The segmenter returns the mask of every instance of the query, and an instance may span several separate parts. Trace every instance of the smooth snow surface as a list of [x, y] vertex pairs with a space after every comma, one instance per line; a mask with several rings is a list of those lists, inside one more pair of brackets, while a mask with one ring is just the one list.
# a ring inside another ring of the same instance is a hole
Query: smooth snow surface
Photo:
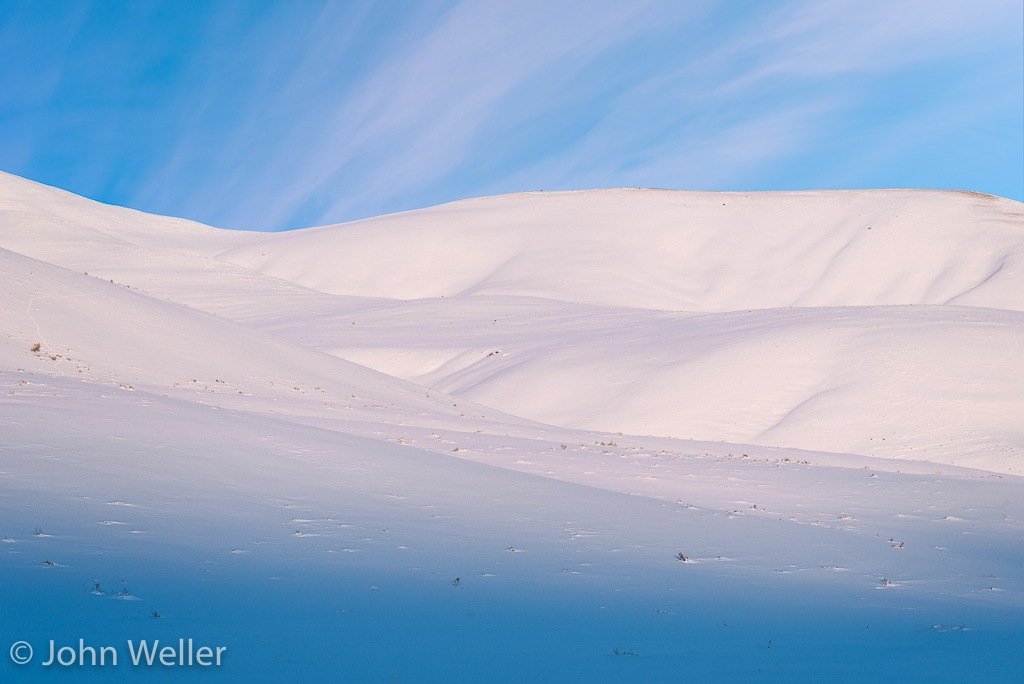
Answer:
[[[70, 678], [211, 677], [232, 681], [671, 681], [681, 675], [701, 681], [1008, 681], [1020, 676], [1024, 606], [1024, 205], [970, 192], [899, 190], [737, 194], [623, 189], [491, 197], [343, 225], [271, 235], [228, 231], [100, 204], [0, 173], [0, 561], [8, 589], [0, 652], [25, 639], [38, 655], [29, 665], [0, 664], [4, 681]], [[230, 657], [219, 668], [132, 667], [123, 643], [154, 638], [228, 646]], [[121, 649], [118, 667], [42, 666], [50, 642], [78, 647], [78, 639]]]

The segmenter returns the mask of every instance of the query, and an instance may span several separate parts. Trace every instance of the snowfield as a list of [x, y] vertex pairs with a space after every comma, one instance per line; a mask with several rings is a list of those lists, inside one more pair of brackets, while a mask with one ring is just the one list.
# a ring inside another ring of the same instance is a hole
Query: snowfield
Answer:
[[[36, 654], [27, 665], [3, 659], [3, 681], [42, 680], [62, 670], [73, 680], [217, 677], [226, 681], [657, 681], [1012, 681], [1022, 676], [1024, 643], [1024, 204], [976, 193], [912, 190], [718, 193], [623, 189], [496, 196], [351, 223], [275, 234], [234, 232], [101, 204], [0, 172], [0, 558], [7, 591], [0, 653], [25, 640]], [[157, 640], [227, 647], [220, 666], [132, 665], [126, 643]], [[51, 645], [80, 647], [118, 648], [118, 665], [42, 665]]]

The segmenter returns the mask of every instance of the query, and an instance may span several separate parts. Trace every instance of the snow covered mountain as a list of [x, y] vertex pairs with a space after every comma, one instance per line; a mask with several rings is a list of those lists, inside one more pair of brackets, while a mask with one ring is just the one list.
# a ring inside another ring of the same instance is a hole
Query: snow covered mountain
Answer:
[[[142, 630], [170, 638], [216, 626], [244, 657], [228, 677], [245, 677], [275, 666], [278, 677], [323, 676], [329, 657], [299, 658], [302, 643], [338, 649], [336, 630], [363, 649], [352, 665], [365, 680], [472, 681], [494, 657], [509, 667], [488, 679], [515, 682], [525, 667], [514, 650], [533, 648], [537, 680], [640, 680], [688, 666], [695, 672], [756, 678], [757, 668], [778, 667], [783, 679], [861, 679], [883, 672], [862, 659], [877, 643], [860, 622], [870, 619], [898, 649], [942, 655], [915, 673], [960, 677], [964, 648], [986, 655], [992, 675], [1008, 672], [1024, 632], [1018, 614], [1024, 603], [1024, 344], [1024, 204], [976, 193], [912, 190], [716, 193], [625, 189], [523, 194], [478, 199], [347, 224], [273, 234], [235, 232], [104, 205], [0, 172], [0, 420], [1, 562], [20, 596], [2, 635], [38, 645], [96, 629], [112, 638]], [[86, 586], [119, 582], [131, 569], [144, 612], [128, 623]], [[801, 616], [820, 616], [827, 606], [847, 642], [827, 655]], [[304, 623], [284, 638], [289, 663], [266, 662], [266, 630], [300, 612]], [[29, 615], [70, 613], [60, 634]], [[259, 616], [226, 588], [274, 606]], [[280, 578], [305, 597], [289, 604]], [[175, 617], [142, 623], [148, 612]], [[224, 623], [223, 610], [248, 617]], [[427, 634], [438, 614], [446, 627]], [[38, 595], [57, 597], [40, 609]]]

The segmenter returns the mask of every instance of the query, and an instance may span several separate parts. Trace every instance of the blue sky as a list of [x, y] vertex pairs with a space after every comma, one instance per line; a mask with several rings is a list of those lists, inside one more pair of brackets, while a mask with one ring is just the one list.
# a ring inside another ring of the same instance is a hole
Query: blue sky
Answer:
[[40, 2], [0, 0], [0, 169], [99, 200], [230, 228], [276, 230], [339, 222], [478, 196], [518, 191], [623, 186], [710, 190], [918, 187], [976, 190], [1024, 201], [1024, 10], [1019, 0], [818, 0], [813, 2], [752, 0], [422, 1], [154, 2]]

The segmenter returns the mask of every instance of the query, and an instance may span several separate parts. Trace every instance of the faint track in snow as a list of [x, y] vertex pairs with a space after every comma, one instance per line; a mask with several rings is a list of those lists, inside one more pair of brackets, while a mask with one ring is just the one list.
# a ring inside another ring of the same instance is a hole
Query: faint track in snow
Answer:
[[1011, 350], [1000, 359], [992, 364], [984, 375], [968, 390], [967, 397], [963, 413], [963, 421], [966, 422], [967, 418], [967, 407], [971, 402], [974, 393], [992, 374], [997, 368], [1005, 364], [1016, 352], [1020, 346], [1020, 342], [1016, 328], [1013, 332], [1013, 346]]
[[[32, 313], [34, 309], [34, 303], [38, 300], [50, 299], [53, 295], [29, 295], [28, 303], [25, 314], [32, 323], [36, 330], [38, 341], [44, 354], [52, 357], [55, 362], [55, 368], [62, 378], [67, 376], [60, 367], [65, 360], [64, 357], [57, 354], [53, 350], [43, 334], [39, 325]], [[76, 295], [74, 298], [80, 297], [85, 295]]]

